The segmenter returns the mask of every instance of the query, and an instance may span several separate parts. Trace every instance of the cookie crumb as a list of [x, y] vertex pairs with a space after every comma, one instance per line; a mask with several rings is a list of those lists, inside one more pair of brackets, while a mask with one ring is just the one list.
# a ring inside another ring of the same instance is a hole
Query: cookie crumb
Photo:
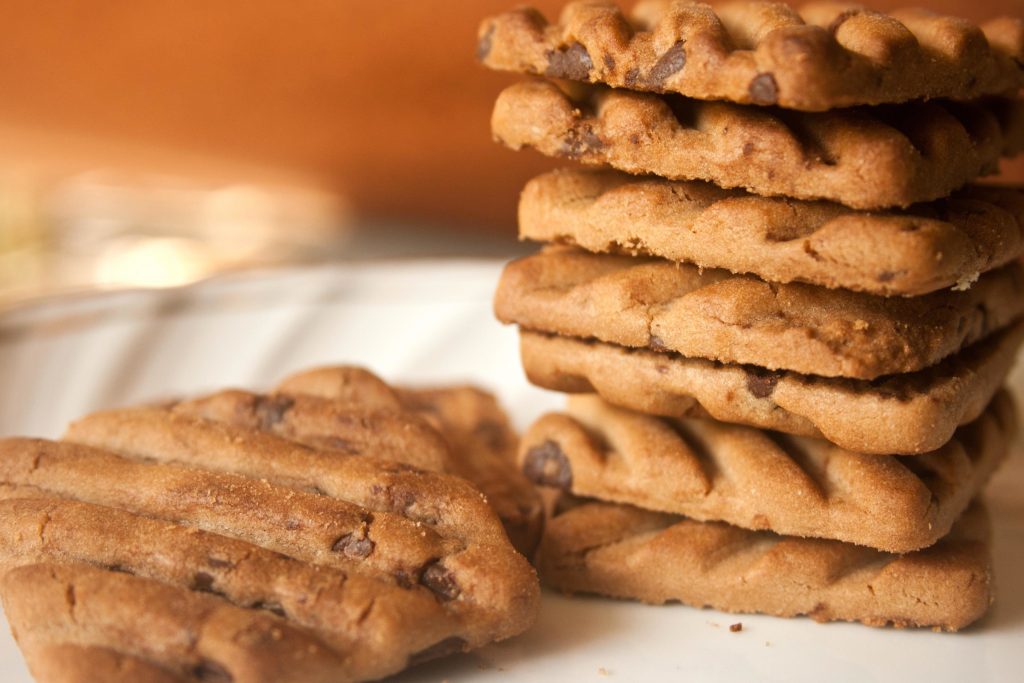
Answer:
[[606, 677], [611, 675], [610, 671], [604, 667], [599, 667], [598, 670], [598, 675]]
[[741, 622], [730, 625], [729, 628], [730, 632], [739, 632], [743, 630], [743, 626]]
[[764, 646], [766, 647], [770, 647], [771, 645], [770, 641], [765, 641]]

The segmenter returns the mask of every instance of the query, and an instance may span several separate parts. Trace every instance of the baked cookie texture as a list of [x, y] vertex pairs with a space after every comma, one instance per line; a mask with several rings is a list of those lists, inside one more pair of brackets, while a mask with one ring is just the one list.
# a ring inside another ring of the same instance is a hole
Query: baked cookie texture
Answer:
[[[476, 647], [520, 633], [533, 623], [539, 604], [538, 578], [524, 557], [512, 547], [500, 521], [478, 489], [465, 480], [364, 454], [307, 446], [274, 433], [276, 429], [301, 437], [303, 421], [337, 413], [316, 411], [288, 416], [277, 407], [263, 412], [281, 418], [251, 425], [254, 400], [239, 400], [241, 392], [168, 407], [136, 408], [93, 414], [71, 424], [63, 441], [15, 438], [0, 443], [0, 598], [34, 675], [72, 678], [86, 666], [139, 672], [137, 680], [348, 681], [380, 678], [425, 659]], [[236, 421], [209, 419], [194, 413], [227, 405], [241, 406]], [[86, 654], [62, 667], [47, 661], [56, 647]], [[373, 441], [353, 439], [369, 450]]]
[[545, 155], [604, 165], [635, 174], [652, 174], [674, 180], [705, 180], [725, 188], [743, 188], [755, 194], [811, 200], [826, 199], [857, 209], [875, 210], [940, 199], [980, 176], [997, 171], [999, 156], [1019, 153], [1024, 143], [1021, 101], [1000, 99], [958, 103], [943, 101], [808, 113], [695, 100], [586, 85], [532, 80], [511, 85], [499, 95], [491, 118], [494, 139], [512, 149], [533, 148]]
[[[285, 379], [274, 393], [263, 394], [231, 389], [177, 403], [173, 412], [265, 431], [311, 447], [350, 456], [368, 455], [433, 471], [449, 473], [468, 479], [486, 495], [488, 502], [498, 514], [515, 547], [529, 558], [539, 542], [544, 510], [536, 490], [513, 466], [518, 437], [493, 395], [471, 386], [413, 389], [394, 388], [364, 368], [352, 366], [330, 366], [303, 371]], [[109, 431], [116, 432], [119, 426], [111, 423]]]
[[523, 436], [519, 459], [521, 468], [535, 483], [603, 501], [631, 504], [645, 509], [679, 514], [698, 521], [723, 521], [741, 527], [792, 536], [829, 538], [901, 554], [931, 546], [947, 533], [1006, 456], [1017, 429], [1016, 409], [1007, 392], [1000, 392], [980, 418], [959, 429], [950, 441], [934, 452], [913, 457], [869, 455], [845, 450], [819, 439], [797, 437], [709, 420], [660, 418], [613, 407], [594, 395], [571, 396], [565, 413], [550, 413], [537, 420]]
[[975, 420], [996, 393], [1013, 364], [1024, 335], [1024, 323], [1017, 323], [931, 368], [906, 375], [897, 375], [874, 381], [823, 378], [787, 372], [770, 372], [751, 366], [732, 365], [523, 330], [520, 334], [522, 364], [529, 380], [540, 387], [568, 393], [596, 393], [611, 404], [649, 414], [671, 417], [705, 417], [805, 436], [819, 436], [845, 449], [870, 454], [921, 454], [938, 449], [952, 437], [957, 426]]
[[980, 503], [971, 506], [941, 542], [927, 549], [900, 556], [837, 541], [788, 537], [711, 522], [703, 522], [618, 504], [585, 501], [557, 512], [547, 525], [539, 556], [539, 570], [545, 583], [568, 593], [591, 593], [658, 604], [672, 601], [731, 612], [762, 613], [786, 617], [806, 615], [817, 621], [857, 621], [873, 626], [926, 627], [955, 632], [982, 617], [993, 597], [988, 518]]
[[425, 421], [441, 434], [448, 445], [451, 458], [442, 468], [431, 468], [457, 475], [469, 480], [482, 491], [502, 522], [514, 546], [526, 557], [532, 556], [540, 537], [544, 514], [542, 501], [535, 488], [514, 466], [518, 442], [518, 437], [507, 416], [492, 394], [472, 386], [428, 387], [392, 387], [364, 369], [350, 366], [325, 366], [297, 373], [283, 380], [277, 389], [278, 394], [332, 402], [340, 406], [351, 405], [354, 399], [362, 406], [363, 396], [373, 396], [372, 402], [381, 408], [396, 409], [410, 413]]
[[890, 103], [932, 98], [963, 100], [1014, 91], [1024, 86], [1024, 20], [1004, 16], [978, 26], [964, 20], [911, 9], [882, 14], [849, 2], [811, 2], [796, 10], [783, 3], [745, 2], [707, 4], [674, 0], [642, 0], [628, 14], [610, 2], [570, 1], [554, 25], [532, 8], [521, 8], [484, 20], [479, 29], [478, 56], [486, 66], [496, 69], [604, 84], [629, 90], [678, 93], [693, 98], [817, 111], [857, 105]]
[[944, 289], [969, 287], [981, 274], [1010, 262], [1024, 253], [1024, 188], [974, 185], [948, 198], [898, 211], [863, 213], [833, 203], [762, 197], [736, 190], [724, 190], [702, 181], [672, 181], [651, 177], [637, 177], [607, 169], [566, 168], [539, 175], [525, 186], [519, 204], [519, 238], [575, 245], [592, 252], [647, 256], [754, 275], [769, 282], [799, 282], [884, 296], [917, 296]]
[[1024, 311], [1024, 268], [1018, 262], [984, 275], [967, 291], [948, 291], [912, 298], [876, 296], [797, 283], [775, 284], [754, 277], [656, 259], [591, 253], [571, 247], [550, 246], [539, 253], [513, 261], [504, 270], [493, 302], [497, 319], [531, 330], [602, 341], [629, 347], [674, 352], [688, 358], [698, 358], [822, 376], [867, 379], [922, 370], [1020, 318]]

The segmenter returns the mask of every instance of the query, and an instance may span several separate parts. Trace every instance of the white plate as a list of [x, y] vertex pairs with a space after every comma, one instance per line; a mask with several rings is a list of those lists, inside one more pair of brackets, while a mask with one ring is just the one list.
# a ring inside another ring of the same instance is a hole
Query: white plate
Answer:
[[[68, 420], [94, 409], [231, 385], [266, 387], [292, 370], [319, 363], [350, 362], [366, 364], [388, 379], [411, 383], [472, 380], [498, 392], [521, 428], [542, 411], [559, 406], [560, 398], [527, 385], [519, 368], [515, 332], [493, 322], [489, 304], [500, 266], [497, 262], [444, 262], [396, 263], [278, 271], [226, 277], [188, 288], [170, 291], [113, 293], [44, 302], [0, 317], [0, 433], [58, 437]], [[820, 625], [808, 620], [731, 615], [679, 606], [652, 607], [593, 598], [569, 599], [546, 593], [539, 624], [525, 636], [472, 653], [432, 663], [397, 677], [399, 681], [512, 681], [803, 680], [809, 681], [920, 680], [934, 681], [1020, 680], [1024, 639], [1024, 496], [1024, 460], [1015, 457], [996, 479], [989, 496], [995, 524], [995, 561], [1000, 599], [979, 625], [956, 635], [875, 629], [849, 624]], [[7, 632], [0, 635], [0, 682], [17, 683], [30, 680]], [[740, 621], [743, 632], [731, 633], [727, 626]]]

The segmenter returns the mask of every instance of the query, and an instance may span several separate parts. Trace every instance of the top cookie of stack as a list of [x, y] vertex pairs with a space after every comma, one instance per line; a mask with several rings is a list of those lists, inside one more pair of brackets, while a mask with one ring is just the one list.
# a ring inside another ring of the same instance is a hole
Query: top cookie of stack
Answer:
[[981, 28], [960, 20], [911, 10], [885, 15], [847, 4], [813, 4], [798, 12], [778, 3], [743, 2], [715, 7], [676, 0], [646, 0], [637, 4], [629, 17], [607, 2], [572, 2], [564, 10], [559, 24], [550, 24], [534, 10], [517, 10], [483, 22], [478, 53], [489, 67], [566, 79], [572, 83], [528, 82], [513, 86], [500, 95], [493, 117], [494, 136], [514, 148], [531, 145], [546, 154], [605, 164], [633, 173], [653, 173], [669, 179], [703, 179], [728, 188], [741, 187], [757, 194], [831, 200], [858, 209], [878, 209], [934, 200], [995, 169], [999, 155], [1018, 153], [1024, 145], [1024, 112], [1013, 96], [1024, 83], [1024, 22], [1004, 17]]
[[[710, 546], [714, 528], [746, 549], [771, 546], [757, 531], [829, 539], [837, 546], [807, 545], [808, 558], [852, 553], [849, 543], [899, 555], [932, 546], [937, 558], [955, 535], [929, 524], [927, 539], [900, 544], [870, 536], [921, 518], [896, 503], [908, 489], [869, 472], [901, 473], [935, 501], [957, 488], [964, 493], [950, 519], [958, 517], [995, 467], [980, 468], [985, 448], [977, 438], [961, 441], [971, 468], [938, 467], [938, 452], [958, 448], [959, 430], [979, 430], [1000, 409], [998, 393], [1024, 334], [1024, 192], [1021, 188], [969, 185], [1024, 148], [1024, 20], [1004, 18], [979, 26], [914, 9], [885, 15], [850, 4], [818, 3], [796, 10], [779, 3], [743, 2], [712, 6], [678, 0], [641, 0], [628, 15], [607, 2], [571, 2], [554, 25], [532, 9], [520, 9], [486, 20], [480, 27], [479, 57], [489, 67], [539, 76], [508, 87], [496, 102], [491, 127], [498, 142], [602, 167], [562, 169], [530, 180], [520, 201], [520, 237], [550, 244], [505, 268], [494, 302], [498, 319], [521, 326], [523, 365], [532, 382], [552, 390], [599, 395], [574, 401], [565, 415], [543, 417], [528, 433], [519, 460], [533, 481], [603, 502], [555, 513], [541, 544], [541, 573], [556, 587], [657, 601], [673, 599], [735, 610], [959, 628], [988, 607], [986, 553], [977, 548], [916, 585], [908, 574], [893, 595], [956, 585], [954, 566], [986, 589], [966, 602], [960, 589], [919, 600], [937, 607], [928, 615], [862, 587], [843, 593], [832, 580], [787, 591], [753, 589], [757, 577], [786, 573], [767, 559], [711, 575], [700, 562], [671, 574], [644, 574], [644, 555], [670, 546], [686, 557], [734, 551]], [[801, 488], [811, 480], [828, 508], [841, 509], [840, 488], [853, 485], [885, 518], [843, 535], [832, 512], [810, 512]], [[786, 526], [785, 510], [793, 504], [818, 528]], [[655, 519], [611, 508], [629, 503], [662, 516]], [[598, 532], [588, 520], [614, 518], [617, 532]], [[1011, 434], [1012, 408], [996, 421]], [[840, 474], [843, 457], [857, 458], [858, 466]], [[664, 476], [685, 461], [690, 475]], [[883, 567], [892, 556], [863, 560]]]

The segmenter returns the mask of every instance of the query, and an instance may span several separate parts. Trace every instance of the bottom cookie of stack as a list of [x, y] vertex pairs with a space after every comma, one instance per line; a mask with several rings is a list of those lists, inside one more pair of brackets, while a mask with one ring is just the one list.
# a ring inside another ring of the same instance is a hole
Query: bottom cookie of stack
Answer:
[[586, 501], [555, 512], [548, 522], [539, 550], [538, 565], [543, 583], [568, 593], [590, 593], [657, 604], [673, 601], [731, 612], [758, 613], [787, 617], [806, 615], [818, 621], [858, 621], [872, 626], [925, 627], [954, 632], [981, 618], [991, 603], [992, 581], [988, 518], [981, 503], [972, 504], [947, 536], [930, 548], [900, 555], [831, 540], [789, 537], [738, 528], [722, 523], [697, 521], [620, 504]]

